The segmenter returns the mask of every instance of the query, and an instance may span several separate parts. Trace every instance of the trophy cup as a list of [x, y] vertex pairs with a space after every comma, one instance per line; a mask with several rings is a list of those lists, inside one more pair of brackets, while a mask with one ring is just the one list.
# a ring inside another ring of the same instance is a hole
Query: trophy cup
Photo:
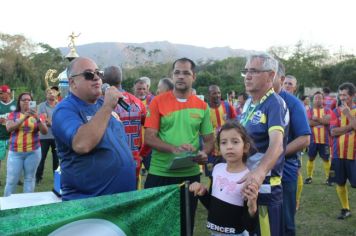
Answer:
[[74, 32], [72, 32], [71, 35], [68, 36], [70, 40], [70, 44], [69, 42], [68, 47], [70, 48], [70, 52], [66, 55], [66, 58], [70, 61], [74, 59], [75, 58], [79, 57], [79, 56], [76, 51], [75, 46], [75, 39], [79, 37], [80, 35], [80, 33], [77, 35], [74, 34]]
[[[58, 81], [58, 87], [60, 95], [60, 98], [65, 98], [68, 94], [69, 90], [69, 86], [67, 74], [67, 70], [66, 69], [59, 74], [58, 77], [54, 78], [54, 74], [56, 74], [58, 70], [50, 69], [46, 72], [45, 79], [46, 87], [49, 88], [49, 81], [54, 83]], [[73, 31], [68, 37], [70, 41], [68, 45], [69, 49], [70, 49], [69, 53], [65, 57], [69, 62], [78, 57], [80, 57], [79, 56], [76, 51], [75, 44], [75, 39], [79, 37], [80, 35], [81, 34], [75, 35]]]

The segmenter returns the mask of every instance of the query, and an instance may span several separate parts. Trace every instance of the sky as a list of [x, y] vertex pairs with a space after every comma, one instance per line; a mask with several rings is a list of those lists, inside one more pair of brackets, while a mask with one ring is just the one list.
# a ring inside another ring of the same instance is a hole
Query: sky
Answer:
[[46, 43], [54, 47], [63, 47], [69, 44], [69, 35], [73, 32], [80, 35], [76, 40], [76, 45], [98, 42], [124, 42], [137, 43], [157, 41], [168, 41], [172, 43], [186, 44], [211, 48], [228, 46], [235, 49], [266, 50], [272, 46], [293, 46], [300, 40], [307, 44], [320, 44], [333, 51], [342, 51], [356, 54], [356, 1], [352, 0], [319, 0], [204, 0], [88, 0], [84, 1], [76, 0], [3, 0], [0, 4], [2, 10], [0, 16], [0, 32], [10, 34], [21, 34], [33, 41]]

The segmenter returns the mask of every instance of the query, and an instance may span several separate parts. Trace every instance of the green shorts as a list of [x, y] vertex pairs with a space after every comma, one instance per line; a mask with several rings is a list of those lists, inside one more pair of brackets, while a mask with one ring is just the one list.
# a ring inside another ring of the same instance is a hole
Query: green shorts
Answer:
[[0, 140], [0, 160], [4, 160], [5, 159], [8, 146], [8, 140]]

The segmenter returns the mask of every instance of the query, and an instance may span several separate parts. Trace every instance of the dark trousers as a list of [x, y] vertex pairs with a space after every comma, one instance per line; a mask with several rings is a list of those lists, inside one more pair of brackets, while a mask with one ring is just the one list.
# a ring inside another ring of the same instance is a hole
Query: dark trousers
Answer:
[[56, 149], [55, 140], [53, 139], [42, 139], [40, 140], [41, 146], [41, 160], [39, 165], [37, 169], [36, 176], [36, 180], [41, 180], [43, 176], [44, 167], [47, 154], [49, 150], [49, 148], [51, 148], [52, 156], [52, 162], [53, 174], [58, 167], [59, 163]]
[[142, 159], [142, 162], [146, 170], [149, 170], [150, 166], [150, 164], [152, 156], [152, 150], [147, 156]]
[[283, 190], [283, 207], [284, 227], [284, 231], [286, 236], [296, 236], [295, 225], [296, 201], [296, 199], [297, 181], [293, 181], [289, 182], [282, 182]]
[[[167, 177], [148, 174], [145, 184], [144, 188], [149, 188], [169, 185], [174, 184], [180, 184], [184, 182], [185, 181], [190, 181], [190, 183], [196, 182], [200, 182], [200, 175], [185, 177]], [[186, 223], [185, 218], [186, 220], [185, 213], [186, 215], [185, 204], [185, 193], [184, 188], [181, 188], [180, 196], [181, 218], [181, 235], [186, 235]], [[197, 207], [198, 199], [199, 198], [195, 197], [192, 193], [189, 193], [190, 210], [190, 214], [191, 222], [190, 220], [191, 228], [191, 235], [193, 235], [194, 224], [195, 212]]]

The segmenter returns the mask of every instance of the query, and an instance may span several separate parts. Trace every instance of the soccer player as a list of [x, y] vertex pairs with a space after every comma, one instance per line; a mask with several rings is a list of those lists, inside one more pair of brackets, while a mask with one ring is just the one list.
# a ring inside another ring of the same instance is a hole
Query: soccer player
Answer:
[[[220, 129], [225, 123], [228, 120], [232, 120], [236, 118], [236, 112], [234, 108], [231, 104], [226, 101], [221, 100], [221, 92], [219, 86], [215, 85], [210, 85], [208, 89], [209, 89], [209, 97], [210, 117], [214, 130], [215, 138]], [[211, 178], [212, 168], [216, 163], [221, 161], [221, 155], [218, 148], [217, 144], [216, 144], [212, 153], [208, 157], [208, 162], [205, 166], [205, 174]]]
[[332, 147], [333, 165], [335, 172], [335, 178], [337, 194], [342, 206], [341, 212], [337, 219], [345, 219], [351, 215], [348, 197], [348, 190], [346, 186], [346, 181], [348, 179], [352, 187], [356, 188], [356, 113], [356, 106], [353, 102], [356, 93], [354, 84], [350, 83], [344, 83], [339, 86], [338, 94], [342, 105], [333, 110], [330, 123], [331, 129], [331, 135], [333, 138]]
[[318, 153], [323, 160], [323, 164], [326, 178], [326, 184], [331, 186], [331, 184], [328, 178], [329, 177], [330, 165], [329, 159], [330, 155], [329, 146], [329, 127], [331, 112], [331, 110], [323, 107], [323, 94], [320, 92], [316, 92], [313, 97], [313, 108], [310, 108], [307, 112], [310, 126], [312, 130], [311, 142], [308, 149], [308, 153], [309, 159], [307, 163], [307, 177], [304, 183], [307, 184], [311, 184], [312, 182], [314, 167], [314, 161]]
[[[149, 89], [150, 89], [151, 82], [150, 78], [146, 77], [141, 77], [137, 79], [136, 79], [134, 83], [134, 96], [141, 100], [142, 104], [143, 103], [147, 110], [151, 102], [154, 97], [154, 95], [150, 93]], [[149, 167], [149, 163], [151, 158], [151, 153], [149, 152], [148, 151], [147, 156], [143, 157], [145, 160], [146, 165], [142, 165], [142, 169], [141, 167], [142, 172], [140, 177], [146, 174], [146, 166]], [[144, 137], [145, 137], [144, 133], [145, 129], [141, 129], [142, 144], [143, 142], [144, 144]]]
[[336, 98], [330, 95], [331, 90], [329, 89], [331, 88], [325, 87], [324, 87], [322, 91], [323, 91], [324, 99], [324, 107], [329, 109], [332, 110], [336, 108], [337, 102]]

